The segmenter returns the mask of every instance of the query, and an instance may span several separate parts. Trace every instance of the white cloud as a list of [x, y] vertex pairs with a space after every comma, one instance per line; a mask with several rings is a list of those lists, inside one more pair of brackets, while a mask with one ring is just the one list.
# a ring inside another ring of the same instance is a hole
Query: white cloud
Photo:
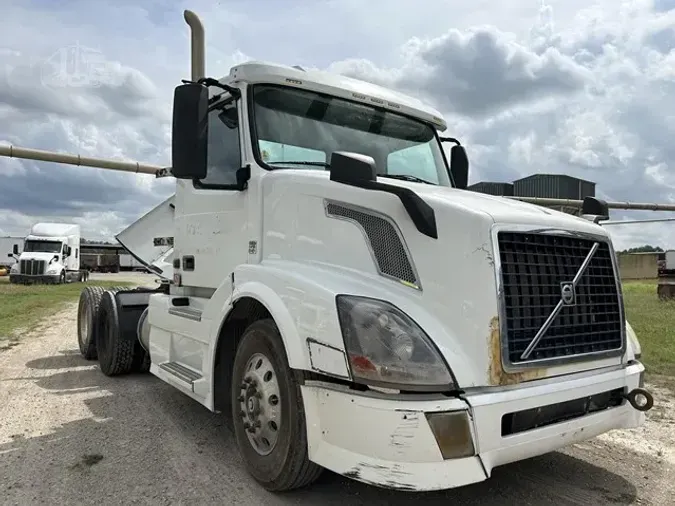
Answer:
[[[472, 159], [472, 182], [485, 179], [507, 181], [536, 172], [561, 172], [596, 181], [598, 195], [614, 200], [674, 202], [675, 144], [675, 0], [516, 0], [503, 5], [487, 0], [463, 4], [448, 0], [424, 0], [412, 8], [408, 0], [289, 2], [255, 0], [214, 4], [205, 0], [167, 4], [155, 0], [81, 3], [73, 0], [52, 5], [47, 2], [16, 4], [6, 8], [0, 42], [0, 140], [21, 146], [164, 164], [169, 162], [171, 93], [174, 86], [189, 73], [189, 35], [181, 13], [186, 6], [201, 14], [207, 28], [207, 70], [214, 75], [225, 75], [231, 65], [248, 57], [332, 70], [362, 77], [420, 95], [445, 113], [452, 134], [462, 139]], [[90, 237], [109, 237], [171, 193], [171, 181], [149, 177], [1, 158], [0, 234], [23, 234], [34, 220], [49, 218], [76, 219]], [[670, 223], [612, 227], [619, 248], [647, 242], [675, 248], [675, 228]], [[612, 217], [654, 217], [653, 213], [616, 213]]]

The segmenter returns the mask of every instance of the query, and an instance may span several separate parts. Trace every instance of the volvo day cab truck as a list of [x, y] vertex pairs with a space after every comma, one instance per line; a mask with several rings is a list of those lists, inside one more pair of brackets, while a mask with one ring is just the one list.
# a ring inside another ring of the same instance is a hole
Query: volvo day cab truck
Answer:
[[66, 283], [86, 280], [86, 272], [80, 269], [80, 225], [61, 223], [36, 223], [31, 229], [30, 234], [24, 239], [23, 250], [19, 254], [19, 247], [15, 244], [12, 253], [7, 254], [16, 260], [10, 271], [10, 283]]
[[[258, 62], [239, 64], [219, 80], [204, 77], [204, 27], [193, 12], [184, 13], [192, 32], [192, 80], [176, 87], [173, 106], [172, 165], [168, 173], [176, 178], [176, 194], [117, 236], [122, 245], [163, 281], [159, 287], [116, 290], [87, 286], [80, 297], [78, 335], [81, 354], [97, 361], [106, 376], [146, 370], [230, 421], [245, 467], [262, 486], [275, 492], [310, 485], [324, 468], [365, 483], [407, 491], [448, 489], [488, 479], [494, 467], [549, 452], [615, 429], [639, 427], [654, 402], [644, 386], [639, 344], [626, 319], [613, 241], [596, 221], [608, 211], [601, 201], [586, 199], [583, 218], [499, 197], [466, 191], [469, 160], [456, 139], [439, 137], [448, 127], [438, 112], [414, 98], [375, 85], [327, 73]], [[167, 175], [164, 170], [87, 159], [89, 165]], [[155, 257], [157, 244], [168, 245], [161, 257]], [[447, 158], [442, 143], [452, 144]]]

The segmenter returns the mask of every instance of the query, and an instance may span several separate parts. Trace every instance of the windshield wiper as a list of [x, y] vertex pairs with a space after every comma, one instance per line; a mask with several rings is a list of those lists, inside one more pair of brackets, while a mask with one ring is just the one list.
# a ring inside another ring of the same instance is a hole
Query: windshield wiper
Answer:
[[303, 165], [320, 166], [328, 168], [331, 166], [327, 162], [309, 161], [270, 161], [266, 162], [268, 165], [279, 164]]
[[402, 180], [406, 181], [417, 182], [431, 185], [435, 184], [431, 182], [413, 175], [399, 174], [378, 174], [379, 177], [382, 177]]

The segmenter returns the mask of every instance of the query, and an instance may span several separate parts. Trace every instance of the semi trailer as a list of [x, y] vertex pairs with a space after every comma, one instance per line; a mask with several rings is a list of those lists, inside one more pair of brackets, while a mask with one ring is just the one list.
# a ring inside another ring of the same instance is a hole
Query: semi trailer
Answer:
[[116, 273], [120, 271], [120, 259], [121, 255], [111, 252], [106, 252], [104, 253], [82, 253], [81, 258], [81, 265], [83, 269], [89, 272]]
[[275, 64], [249, 62], [234, 66], [224, 78], [205, 77], [204, 28], [194, 12], [184, 12], [192, 37], [192, 77], [176, 87], [173, 104], [171, 167], [105, 160], [13, 147], [0, 151], [4, 155], [172, 177], [177, 181], [174, 195], [116, 236], [120, 243], [162, 281], [158, 287], [107, 290], [87, 285], [80, 297], [77, 326], [80, 352], [109, 376], [148, 371], [212, 411], [225, 413], [247, 470], [266, 490], [281, 491], [309, 485], [326, 469], [375, 486], [411, 491], [448, 489], [488, 479], [495, 467], [550, 452], [612, 430], [641, 426], [654, 400], [645, 387], [640, 344], [625, 315], [621, 284], [611, 237], [599, 223], [611, 207], [594, 198], [586, 198], [579, 217], [512, 199], [467, 191], [469, 157], [457, 139], [440, 135], [448, 128], [440, 113], [415, 98], [350, 78]]
[[23, 247], [24, 237], [17, 237], [7, 236], [5, 237], [0, 237], [0, 267], [7, 267], [8, 269], [17, 261], [14, 257], [15, 245], [17, 253], [19, 253]]
[[65, 283], [86, 281], [88, 272], [80, 269], [80, 225], [64, 223], [37, 223], [32, 226], [29, 234], [24, 238], [22, 252], [17, 244], [13, 244], [13, 251], [6, 256], [15, 260], [10, 269], [9, 275], [10, 283]]

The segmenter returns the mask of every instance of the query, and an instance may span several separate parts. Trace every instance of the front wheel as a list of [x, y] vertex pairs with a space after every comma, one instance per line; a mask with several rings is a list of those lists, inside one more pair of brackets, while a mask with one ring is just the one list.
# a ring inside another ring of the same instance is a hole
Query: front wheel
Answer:
[[269, 319], [254, 322], [245, 332], [236, 352], [234, 364], [231, 397], [232, 417], [236, 441], [249, 473], [267, 490], [279, 492], [303, 487], [315, 481], [323, 469], [309, 460], [306, 423], [300, 388], [289, 367], [281, 337], [275, 323]]

